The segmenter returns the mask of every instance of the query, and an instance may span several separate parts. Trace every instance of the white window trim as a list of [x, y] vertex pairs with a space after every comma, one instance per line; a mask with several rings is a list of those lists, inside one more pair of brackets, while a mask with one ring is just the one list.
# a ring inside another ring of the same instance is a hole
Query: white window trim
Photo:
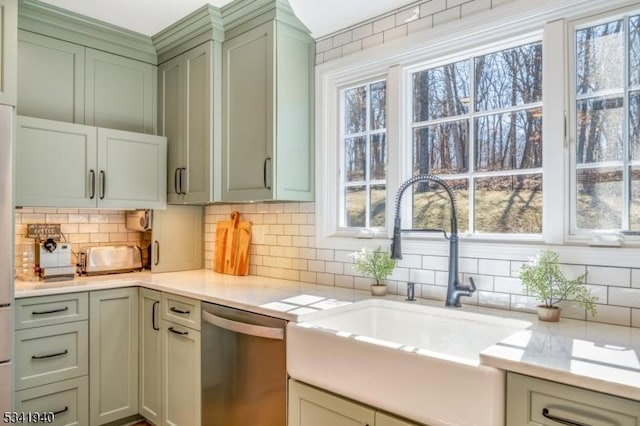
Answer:
[[[510, 38], [524, 37], [543, 30], [543, 48], [545, 52], [543, 65], [544, 139], [543, 160], [544, 169], [543, 186], [543, 236], [494, 235], [476, 235], [464, 238], [460, 248], [460, 256], [491, 258], [525, 259], [536, 254], [542, 248], [550, 246], [559, 251], [564, 262], [570, 262], [624, 266], [637, 266], [638, 249], [621, 248], [612, 249], [587, 247], [584, 240], [576, 241], [568, 239], [569, 221], [569, 200], [567, 192], [570, 177], [568, 140], [565, 136], [567, 113], [567, 34], [565, 20], [609, 10], [629, 4], [627, 0], [611, 0], [605, 4], [584, 0], [539, 0], [535, 2], [517, 1], [477, 15], [470, 26], [469, 21], [458, 21], [363, 51], [320, 65], [316, 69], [316, 247], [343, 250], [357, 250], [363, 247], [388, 247], [393, 224], [394, 194], [400, 183], [407, 156], [407, 109], [400, 96], [407, 87], [406, 70], [430, 59], [445, 57], [456, 51], [469, 50]], [[386, 207], [387, 233], [355, 233], [349, 230], [338, 230], [338, 199], [335, 194], [339, 187], [338, 164], [340, 153], [338, 105], [340, 87], [387, 76], [387, 122], [388, 164], [387, 187], [389, 195]], [[403, 237], [403, 249], [407, 252], [440, 255], [447, 252], [448, 242], [442, 238], [408, 234]]]

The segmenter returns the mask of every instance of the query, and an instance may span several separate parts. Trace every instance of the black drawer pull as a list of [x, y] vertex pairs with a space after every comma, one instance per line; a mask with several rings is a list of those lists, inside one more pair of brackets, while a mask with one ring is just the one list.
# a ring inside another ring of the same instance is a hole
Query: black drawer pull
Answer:
[[575, 422], [565, 418], [555, 416], [550, 414], [548, 409], [547, 408], [543, 408], [542, 413], [543, 417], [564, 425], [573, 426], [590, 426], [584, 423]]
[[46, 359], [55, 357], [62, 356], [68, 354], [68, 350], [64, 350], [63, 352], [53, 353], [54, 354], [40, 355], [33, 355], [31, 358], [34, 360]]
[[177, 308], [173, 307], [170, 307], [169, 310], [175, 313], [186, 315], [186, 314], [190, 314], [190, 311], [188, 310], [181, 310]]
[[172, 327], [169, 327], [168, 330], [176, 334], [181, 335], [188, 335], [188, 332], [183, 332], [176, 330]]
[[63, 413], [69, 411], [69, 410], [68, 406], [65, 406], [64, 409], [58, 410], [51, 413], [55, 416]]
[[44, 315], [49, 314], [62, 312], [70, 310], [69, 309], [69, 307], [63, 307], [65, 308], [53, 309], [55, 310], [39, 311], [32, 311], [32, 315]]

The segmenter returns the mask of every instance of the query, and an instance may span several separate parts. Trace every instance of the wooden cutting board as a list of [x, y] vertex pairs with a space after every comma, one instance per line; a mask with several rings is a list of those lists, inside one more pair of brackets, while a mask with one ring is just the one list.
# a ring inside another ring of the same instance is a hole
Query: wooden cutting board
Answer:
[[236, 275], [248, 275], [250, 255], [251, 229], [251, 222], [245, 221], [240, 221], [240, 213], [237, 211], [232, 211], [230, 221], [218, 221], [216, 225], [216, 239], [214, 265], [214, 271], [227, 274]]

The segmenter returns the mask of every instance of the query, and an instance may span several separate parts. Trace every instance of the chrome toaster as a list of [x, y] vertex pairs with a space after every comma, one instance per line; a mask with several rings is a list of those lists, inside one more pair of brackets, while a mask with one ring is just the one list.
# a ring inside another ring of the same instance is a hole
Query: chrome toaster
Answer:
[[140, 247], [136, 246], [120, 245], [115, 246], [86, 247], [81, 249], [78, 255], [78, 274], [92, 275], [118, 273], [137, 271], [142, 270], [142, 253]]

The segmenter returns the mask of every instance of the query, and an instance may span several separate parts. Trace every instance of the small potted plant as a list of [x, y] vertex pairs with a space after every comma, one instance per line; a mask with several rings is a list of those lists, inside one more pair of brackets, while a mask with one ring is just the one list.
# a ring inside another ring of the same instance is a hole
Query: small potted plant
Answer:
[[393, 272], [397, 261], [391, 259], [390, 252], [379, 247], [373, 251], [364, 248], [360, 251], [354, 252], [353, 255], [355, 260], [354, 271], [373, 278], [375, 283], [370, 286], [372, 295], [377, 296], [382, 296], [386, 294], [387, 285], [382, 282]]
[[597, 299], [584, 284], [586, 273], [572, 280], [567, 279], [559, 268], [559, 254], [551, 250], [544, 250], [520, 269], [520, 276], [524, 289], [528, 295], [536, 297], [542, 304], [538, 305], [538, 318], [543, 321], [555, 322], [559, 320], [561, 308], [555, 305], [564, 300], [576, 302], [593, 316], [597, 313], [595, 303]]

